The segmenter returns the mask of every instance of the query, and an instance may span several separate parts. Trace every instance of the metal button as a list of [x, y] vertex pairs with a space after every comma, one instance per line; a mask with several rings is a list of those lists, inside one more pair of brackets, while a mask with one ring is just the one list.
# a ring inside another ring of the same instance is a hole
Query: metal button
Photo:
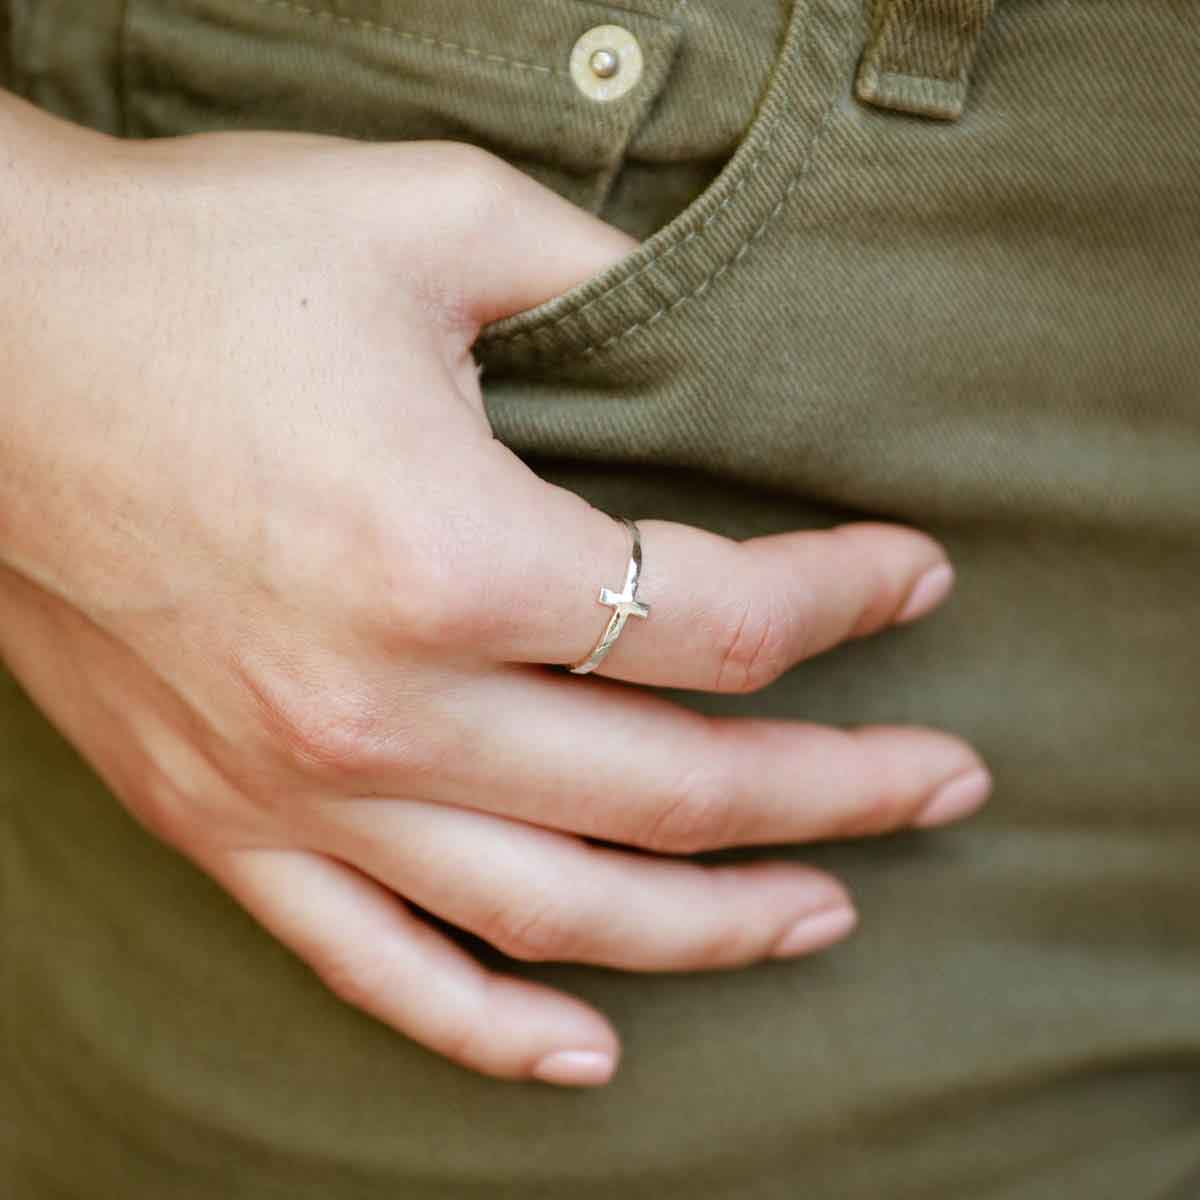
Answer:
[[615, 100], [627, 94], [640, 80], [644, 66], [642, 51], [637, 39], [624, 27], [613, 25], [602, 25], [591, 28], [577, 40], [571, 52], [570, 71], [575, 84], [584, 95], [594, 100], [604, 102]]
[[593, 73], [600, 78], [609, 78], [614, 75], [619, 68], [620, 62], [619, 57], [613, 50], [605, 48], [594, 51], [589, 60], [589, 65]]

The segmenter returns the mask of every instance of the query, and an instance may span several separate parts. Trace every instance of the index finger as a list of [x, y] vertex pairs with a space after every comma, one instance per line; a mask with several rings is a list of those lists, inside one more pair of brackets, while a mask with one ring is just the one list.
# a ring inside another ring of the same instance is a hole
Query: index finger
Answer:
[[[726, 692], [749, 692], [770, 683], [792, 665], [849, 639], [924, 615], [950, 592], [954, 573], [939, 542], [906, 526], [864, 521], [822, 530], [779, 533], [739, 541], [673, 521], [640, 520], [642, 563], [636, 594], [650, 615], [629, 617], [596, 673], [635, 683]], [[508, 661], [567, 665], [587, 658], [615, 610], [600, 600], [600, 588], [621, 592], [630, 558], [630, 536], [624, 525], [567, 490], [543, 484], [537, 532], [527, 537], [508, 535], [496, 549], [502, 566], [488, 583], [488, 651]]]

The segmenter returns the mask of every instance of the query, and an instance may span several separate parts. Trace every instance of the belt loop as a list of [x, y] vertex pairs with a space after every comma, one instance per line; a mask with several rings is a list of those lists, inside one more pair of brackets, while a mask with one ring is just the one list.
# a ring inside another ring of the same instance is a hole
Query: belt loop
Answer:
[[854, 83], [857, 99], [875, 106], [946, 120], [957, 120], [963, 112], [970, 69], [981, 34], [994, 6], [994, 0], [871, 0], [871, 33]]

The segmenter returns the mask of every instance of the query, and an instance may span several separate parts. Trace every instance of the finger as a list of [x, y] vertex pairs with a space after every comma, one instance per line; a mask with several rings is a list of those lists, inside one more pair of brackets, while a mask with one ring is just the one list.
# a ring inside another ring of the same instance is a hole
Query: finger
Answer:
[[429, 925], [412, 915], [394, 895], [352, 868], [317, 853], [260, 849], [226, 852], [205, 867], [274, 935], [296, 952], [338, 996], [440, 1054], [483, 1074], [512, 1079], [538, 1078], [567, 1085], [594, 1085], [606, 1082], [614, 1068], [618, 1048], [615, 1033], [599, 1014], [571, 997], [536, 984], [490, 973]]
[[727, 846], [807, 841], [884, 832], [908, 825], [933, 825], [960, 818], [979, 807], [990, 790], [990, 777], [972, 748], [955, 735], [921, 727], [867, 726], [849, 730], [775, 719], [712, 717], [687, 710], [657, 695], [602, 680], [584, 682], [525, 667], [510, 667], [480, 678], [458, 692], [453, 740], [471, 747], [471, 754], [445, 755], [423, 794], [441, 801], [510, 816], [548, 827], [667, 852], [687, 853]]
[[[633, 682], [723, 692], [747, 692], [763, 687], [794, 664], [842, 642], [924, 614], [948, 595], [954, 575], [941, 545], [921, 532], [901, 526], [864, 521], [819, 531], [797, 531], [737, 541], [700, 529], [662, 520], [641, 520], [642, 566], [636, 597], [651, 609], [647, 618], [631, 617], [596, 673]], [[517, 527], [512, 520], [490, 540], [496, 563], [473, 599], [473, 621], [487, 653], [506, 661], [571, 664], [587, 657], [614, 611], [597, 599], [601, 587], [621, 592], [631, 554], [627, 528], [571, 493], [535, 480], [536, 490], [517, 495], [516, 504], [533, 514]]]
[[577, 839], [502, 818], [425, 802], [337, 798], [329, 803], [320, 836], [341, 856], [431, 912], [479, 936], [512, 957], [529, 961], [576, 961], [632, 970], [692, 970], [735, 967], [766, 958], [813, 952], [847, 935], [856, 919], [846, 891], [835, 879], [815, 869], [779, 863], [711, 867], [592, 846]]
[[636, 239], [570, 201], [498, 156], [464, 143], [431, 142], [405, 147], [405, 154], [429, 156], [431, 169], [422, 172], [432, 188], [425, 232], [426, 271], [437, 293], [458, 296], [459, 317], [466, 321], [466, 341], [472, 341], [480, 326], [557, 296], [630, 254], [639, 245]]

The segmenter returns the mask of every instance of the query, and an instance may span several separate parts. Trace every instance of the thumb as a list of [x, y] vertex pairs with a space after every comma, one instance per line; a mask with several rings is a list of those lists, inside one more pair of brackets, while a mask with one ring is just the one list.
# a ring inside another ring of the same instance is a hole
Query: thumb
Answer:
[[636, 239], [581, 208], [495, 155], [463, 144], [454, 144], [454, 167], [440, 175], [436, 192], [440, 210], [434, 218], [441, 236], [435, 239], [434, 267], [440, 277], [443, 295], [448, 288], [458, 301], [459, 315], [475, 332], [485, 324], [536, 305], [563, 292], [628, 255], [639, 244]]

